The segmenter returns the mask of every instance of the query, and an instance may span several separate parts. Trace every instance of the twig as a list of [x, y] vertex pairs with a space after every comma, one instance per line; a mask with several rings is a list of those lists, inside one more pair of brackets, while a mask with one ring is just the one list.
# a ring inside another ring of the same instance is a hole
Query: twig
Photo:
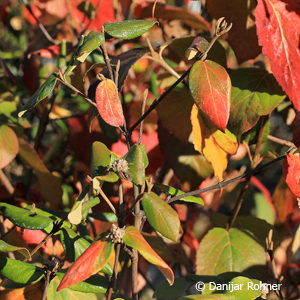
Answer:
[[268, 135], [268, 140], [269, 140], [278, 144], [283, 145], [289, 147], [295, 147], [294, 143], [291, 142], [283, 139], [281, 139], [277, 137], [270, 135]]
[[221, 189], [228, 185], [241, 180], [258, 174], [262, 172], [264, 169], [277, 162], [284, 159], [287, 155], [289, 153], [296, 148], [291, 148], [284, 154], [263, 165], [259, 166], [252, 170], [250, 170], [241, 175], [226, 181], [223, 181], [209, 187], [188, 192], [184, 194], [173, 197], [168, 201], [168, 203], [172, 203], [173, 202], [181, 199], [188, 196], [192, 196], [207, 192], [214, 190]]
[[[145, 111], [146, 101], [148, 94], [148, 90], [147, 88], [144, 92], [143, 96], [143, 100], [142, 105], [141, 115], [143, 115]], [[143, 125], [144, 121], [142, 121], [140, 125], [140, 129], [139, 133], [138, 142], [139, 146], [141, 144], [141, 140], [143, 131]]]
[[[110, 78], [113, 82], [114, 80], [114, 78], [112, 69], [109, 57], [108, 56], [107, 50], [106, 46], [105, 41], [104, 41], [100, 48], [102, 49], [104, 59], [109, 72]], [[104, 28], [105, 27], [102, 27], [102, 31], [103, 35], [105, 35]]]
[[108, 198], [103, 191], [99, 185], [98, 190], [99, 188], [99, 193], [109, 206], [113, 212], [115, 214], [116, 214], [116, 210], [112, 203], [111, 202]]
[[11, 184], [9, 180], [1, 168], [0, 170], [0, 180], [3, 184], [6, 189], [10, 195], [13, 195], [15, 190], [14, 186]]
[[[154, 100], [150, 107], [148, 109], [136, 122], [136, 123], [131, 126], [128, 131], [131, 134], [134, 129], [151, 113], [168, 94], [188, 75], [193, 65], [192, 65], [176, 80], [174, 84], [169, 87], [159, 98]], [[221, 18], [217, 21], [216, 25], [215, 34], [213, 38], [209, 44], [208, 48], [202, 53], [199, 52], [195, 57], [195, 62], [199, 60], [203, 60], [202, 61], [206, 59], [208, 53], [218, 38], [229, 31], [232, 25], [231, 23], [228, 27], [224, 19], [225, 18]]]
[[26, 8], [35, 20], [37, 23], [42, 32], [49, 42], [53, 43], [54, 45], [55, 43], [55, 41], [48, 32], [44, 26], [35, 15], [32, 10], [27, 0], [23, 0], [23, 4], [24, 3]]

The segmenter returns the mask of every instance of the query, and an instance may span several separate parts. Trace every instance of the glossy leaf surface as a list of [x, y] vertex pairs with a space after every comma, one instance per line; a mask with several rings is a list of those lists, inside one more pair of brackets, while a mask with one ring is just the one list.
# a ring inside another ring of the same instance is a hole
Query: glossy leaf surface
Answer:
[[5, 217], [6, 217], [13, 223], [18, 226], [22, 228], [32, 229], [34, 230], [43, 229], [47, 227], [53, 222], [50, 218], [43, 216], [39, 215], [33, 211], [21, 208], [5, 203], [0, 203], [0, 209]]
[[300, 198], [300, 155], [288, 154], [283, 164], [283, 174], [288, 185], [290, 189], [296, 197]]
[[164, 236], [174, 241], [178, 241], [180, 230], [180, 221], [177, 212], [166, 202], [153, 192], [148, 193], [144, 193], [142, 201], [143, 208], [148, 221], [153, 228]]
[[1, 125], [0, 128], [0, 169], [4, 168], [5, 167], [14, 159], [17, 154], [19, 150], [19, 145], [17, 137], [13, 129], [6, 125]]
[[2, 240], [0, 240], [0, 252], [8, 252], [12, 251], [12, 252], [16, 251], [22, 254], [26, 259], [31, 260], [31, 256], [29, 250], [23, 247], [17, 247], [9, 244]]
[[106, 145], [100, 142], [97, 141], [92, 144], [92, 171], [92, 177], [96, 176], [97, 175], [101, 175], [107, 168], [110, 164], [111, 160], [111, 153], [109, 149], [108, 149]]
[[145, 170], [149, 163], [147, 155], [145, 146], [142, 144], [138, 145], [136, 144], [132, 146], [128, 152], [124, 157], [124, 159], [128, 162], [129, 166], [129, 168], [128, 173], [132, 176], [132, 180], [134, 184], [141, 185], [144, 183], [145, 179]]
[[294, 63], [300, 60], [299, 42], [300, 40], [300, 21], [299, 14], [300, 6], [299, 2], [294, 1], [266, 0], [258, 0], [258, 2], [255, 13], [256, 17], [257, 35], [258, 33], [259, 43], [263, 48], [263, 52], [270, 60], [272, 72], [277, 80], [289, 97], [298, 111], [300, 110], [300, 102], [299, 98], [300, 88], [300, 69], [298, 64]]
[[172, 285], [174, 281], [174, 275], [172, 270], [158, 255], [151, 247], [144, 238], [141, 234], [135, 227], [131, 226], [126, 228], [126, 232], [123, 237], [123, 240], [125, 244], [135, 249], [137, 249], [140, 254], [149, 262], [157, 266], [157, 268], [161, 271], [168, 281], [170, 285]]
[[210, 230], [201, 241], [197, 253], [197, 263], [196, 274], [207, 275], [217, 275], [226, 272], [242, 272], [248, 268], [255, 265], [265, 265], [266, 259], [264, 247], [258, 244], [255, 240], [245, 233], [236, 228], [231, 228], [229, 232], [222, 228], [215, 228]]
[[212, 61], [208, 60], [206, 61], [197, 61], [192, 68], [189, 75], [189, 87], [194, 100], [205, 115], [218, 129], [225, 131], [229, 117], [230, 109], [231, 85], [231, 81], [229, 76], [225, 69], [220, 65]]
[[29, 285], [42, 279], [44, 275], [43, 269], [35, 266], [35, 265], [20, 261], [4, 257], [0, 257], [0, 273], [5, 277], [10, 280], [11, 280], [16, 283], [24, 285]]
[[244, 68], [235, 70], [230, 73], [232, 84], [231, 109], [229, 122], [229, 126], [234, 134], [239, 138], [241, 134], [250, 129], [256, 124], [260, 116], [267, 115], [273, 111], [280, 102], [284, 99], [285, 95], [276, 81], [273, 75], [264, 70], [256, 68]]
[[55, 73], [49, 76], [49, 77], [40, 87], [31, 97], [27, 103], [23, 106], [18, 114], [19, 117], [23, 117], [21, 116], [29, 109], [33, 107], [41, 101], [43, 100], [50, 95], [53, 91], [55, 87], [57, 81], [57, 77]]
[[89, 33], [85, 38], [82, 45], [80, 47], [78, 51], [80, 57], [83, 53], [89, 53], [93, 51], [99, 47], [104, 41], [104, 37], [102, 33], [95, 31], [93, 31]]
[[119, 97], [117, 88], [114, 82], [109, 79], [105, 79], [98, 84], [95, 95], [96, 102], [98, 111], [103, 120], [107, 123], [112, 126], [118, 127], [119, 126], [123, 126], [124, 122], [124, 118], [122, 106]]
[[148, 31], [153, 25], [157, 23], [157, 21], [147, 20], [126, 20], [124, 21], [112, 23], [105, 23], [103, 27], [104, 27], [105, 32], [112, 36], [117, 38], [128, 39], [133, 39], [140, 36], [141, 35]]
[[112, 253], [113, 247], [113, 243], [99, 240], [89, 246], [85, 252], [78, 258], [68, 270], [59, 285], [57, 289], [58, 291], [76, 284], [86, 279], [100, 271], [105, 265], [109, 258]]

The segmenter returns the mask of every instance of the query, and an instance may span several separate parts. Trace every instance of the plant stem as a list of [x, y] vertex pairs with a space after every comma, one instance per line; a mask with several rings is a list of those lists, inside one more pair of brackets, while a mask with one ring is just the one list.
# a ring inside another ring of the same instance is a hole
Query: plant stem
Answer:
[[287, 140], [282, 139], [271, 135], [268, 135], [268, 140], [269, 140], [278, 144], [283, 145], [289, 147], [295, 147], [294, 143], [291, 142]]
[[9, 180], [1, 168], [0, 170], [0, 180], [3, 184], [7, 191], [10, 195], [13, 195], [15, 190], [14, 186], [11, 184]]
[[108, 198], [103, 191], [99, 185], [99, 192], [102, 197], [106, 202], [109, 206], [113, 212], [115, 214], [116, 214], [116, 210], [112, 203], [111, 202]]

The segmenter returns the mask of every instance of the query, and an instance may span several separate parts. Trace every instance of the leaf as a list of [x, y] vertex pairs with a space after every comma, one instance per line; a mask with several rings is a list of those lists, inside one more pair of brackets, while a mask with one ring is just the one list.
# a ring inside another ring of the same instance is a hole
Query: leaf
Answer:
[[6, 125], [1, 125], [0, 128], [0, 169], [4, 168], [5, 167], [14, 159], [17, 154], [19, 150], [19, 145], [17, 137], [15, 133], [11, 128]]
[[126, 21], [122, 21], [113, 23], [106, 23], [103, 25], [105, 32], [114, 37], [124, 39], [133, 39], [140, 36], [149, 30], [154, 24], [158, 23], [157, 21], [147, 20], [124, 20]]
[[95, 95], [96, 102], [98, 111], [103, 120], [107, 123], [112, 126], [118, 127], [119, 126], [123, 126], [124, 122], [124, 118], [122, 106], [119, 98], [117, 88], [114, 82], [109, 79], [105, 79], [98, 84]]
[[[100, 294], [106, 293], [107, 289], [109, 285], [109, 280], [104, 277], [97, 274], [95, 274], [88, 279], [82, 282], [76, 284], [70, 287], [70, 289], [75, 291], [87, 293], [102, 293]], [[56, 272], [57, 277], [61, 280], [65, 274], [60, 272]]]
[[270, 114], [285, 97], [280, 87], [277, 83], [273, 75], [268, 73], [266, 70], [255, 68], [243, 68], [232, 71], [230, 74], [232, 84], [231, 107], [229, 126], [232, 132], [240, 139], [241, 134], [251, 129], [257, 122], [260, 116], [266, 115]]
[[88, 55], [93, 51], [99, 47], [104, 41], [104, 37], [102, 33], [98, 32], [95, 30], [93, 30], [85, 37], [83, 42], [79, 49], [78, 50], [78, 54], [76, 58], [78, 61], [83, 62], [84, 62]]
[[172, 285], [174, 281], [174, 274], [172, 270], [158, 255], [151, 247], [143, 237], [139, 231], [133, 226], [130, 226], [125, 229], [126, 232], [123, 237], [123, 240], [126, 245], [138, 250], [139, 253], [148, 261], [153, 264], [157, 266], [157, 268], [161, 271], [168, 281], [170, 285]]
[[239, 63], [245, 62], [249, 59], [254, 58], [261, 52], [261, 48], [259, 47], [258, 42], [256, 31], [254, 11], [256, 4], [255, 0], [246, 1], [242, 0], [232, 0], [228, 2], [221, 0], [211, 0], [206, 2], [206, 7], [209, 14], [213, 19], [218, 19], [224, 16], [228, 24], [232, 23], [233, 25], [231, 29], [228, 33], [227, 39], [235, 54]]
[[59, 291], [57, 291], [58, 286], [60, 281], [59, 278], [55, 277], [55, 278], [51, 280], [47, 293], [47, 299], [56, 300], [80, 300], [84, 299], [95, 300], [99, 299], [95, 293], [90, 293], [80, 292], [70, 289], [72, 288], [67, 288], [63, 290]]
[[145, 170], [148, 165], [149, 164], [145, 146], [142, 144], [139, 145], [135, 144], [130, 148], [128, 152], [124, 157], [124, 158], [128, 163], [129, 167], [128, 172], [132, 177], [132, 180], [134, 184], [141, 185], [144, 183], [146, 177], [145, 176]]
[[44, 216], [39, 215], [33, 211], [25, 209], [20, 208], [6, 203], [0, 203], [0, 211], [2, 211], [3, 215], [9, 219], [9, 220], [17, 226], [24, 228], [36, 230], [43, 229], [51, 225], [53, 221], [49, 218]]
[[44, 275], [44, 273], [43, 269], [35, 266], [35, 265], [20, 261], [4, 257], [0, 257], [0, 273], [5, 277], [10, 280], [11, 280], [16, 283], [24, 285], [29, 285], [42, 279]]
[[210, 230], [201, 241], [197, 253], [197, 263], [196, 274], [207, 275], [217, 275], [226, 272], [242, 272], [251, 266], [260, 265], [265, 265], [266, 260], [264, 248], [257, 243], [256, 241], [240, 230], [236, 228], [232, 228], [228, 231], [222, 228], [215, 228]]
[[19, 137], [19, 154], [24, 162], [30, 166], [36, 173], [40, 187], [40, 191], [43, 197], [46, 201], [50, 202], [53, 208], [61, 206], [62, 193], [61, 182], [61, 178], [54, 176], [47, 168], [42, 161], [37, 153], [31, 145], [23, 139]]
[[195, 104], [192, 109], [191, 115], [191, 119], [193, 131], [193, 141], [195, 149], [201, 153], [203, 153], [207, 160], [211, 163], [214, 170], [214, 174], [218, 177], [220, 181], [223, 179], [223, 172], [226, 170], [228, 161], [227, 160], [227, 154], [219, 145], [210, 130], [206, 125]]
[[166, 202], [153, 192], [148, 193], [144, 193], [142, 200], [143, 208], [148, 221], [153, 228], [164, 236], [170, 239], [175, 242], [178, 240], [180, 232], [180, 221], [177, 212]]
[[208, 119], [219, 129], [225, 131], [229, 117], [230, 109], [231, 85], [231, 81], [229, 76], [225, 69], [220, 65], [210, 60], [204, 61], [197, 61], [193, 66], [189, 74], [189, 85], [191, 93], [198, 106]]
[[31, 256], [29, 250], [23, 247], [17, 247], [9, 244], [2, 240], [0, 240], [0, 252], [10, 252], [17, 251], [23, 255], [26, 259], [31, 260]]
[[68, 214], [68, 219], [71, 224], [77, 225], [81, 223], [83, 215], [82, 214], [82, 208], [83, 202], [81, 201], [76, 201], [73, 206], [71, 210]]
[[187, 50], [185, 55], [188, 60], [190, 60], [195, 57], [198, 53], [203, 53], [207, 50], [209, 46], [209, 42], [204, 38], [200, 36], [197, 36]]
[[300, 198], [300, 157], [298, 153], [298, 155], [292, 154], [288, 154], [285, 159], [283, 163], [283, 175], [287, 184], [292, 192], [296, 197]]
[[299, 44], [300, 24], [299, 12], [300, 6], [299, 2], [293, 1], [294, 5], [291, 10], [288, 6], [289, 4], [283, 1], [275, 0], [259, 0], [255, 11], [256, 19], [257, 32], [260, 46], [263, 46], [263, 52], [270, 60], [271, 68], [274, 75], [277, 80], [287, 94], [297, 110], [300, 111], [300, 102], [298, 97], [300, 90], [300, 68], [294, 62], [300, 60]]
[[297, 205], [297, 201], [296, 197], [291, 191], [288, 187], [284, 178], [282, 177], [277, 185], [275, 190], [272, 196], [272, 198], [275, 208], [277, 212], [277, 216], [278, 220], [280, 223], [284, 223], [288, 220], [289, 216], [293, 213]]
[[107, 147], [106, 145], [100, 142], [97, 141], [92, 144], [92, 158], [91, 169], [92, 177], [103, 174], [104, 172], [110, 164], [111, 160], [111, 152]]
[[21, 108], [19, 113], [18, 114], [19, 117], [22, 117], [26, 111], [36, 105], [50, 95], [53, 91], [56, 85], [57, 79], [57, 75], [53, 72], [48, 78], [40, 87], [31, 97], [27, 103]]
[[160, 120], [164, 128], [168, 130], [172, 134], [182, 142], [187, 143], [192, 130], [191, 124], [189, 119], [192, 107], [194, 102], [190, 92], [186, 89], [175, 90], [171, 91], [157, 107], [157, 112]]
[[86, 279], [100, 271], [104, 267], [106, 263], [109, 259], [113, 249], [113, 243], [99, 240], [89, 246], [85, 252], [78, 258], [68, 270], [64, 276], [57, 289], [58, 291], [76, 284]]
[[[155, 187], [157, 187], [163, 192], [167, 195], [173, 197], [184, 194], [186, 192], [184, 192], [179, 189], [162, 184], [158, 182], [156, 184], [155, 182]], [[193, 203], [199, 204], [203, 206], [204, 206], [204, 202], [203, 202], [202, 198], [193, 196], [186, 196], [188, 197], [181, 198], [180, 201], [188, 202]]]
[[298, 149], [299, 152], [300, 150], [300, 113], [297, 113], [294, 120], [293, 125], [293, 141], [295, 145]]

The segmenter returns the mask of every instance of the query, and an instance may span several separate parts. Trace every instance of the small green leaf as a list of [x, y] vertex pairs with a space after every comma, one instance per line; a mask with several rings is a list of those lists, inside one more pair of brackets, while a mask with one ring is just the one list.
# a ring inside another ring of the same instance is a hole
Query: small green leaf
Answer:
[[29, 109], [36, 105], [50, 95], [53, 91], [55, 87], [57, 80], [57, 75], [54, 73], [48, 77], [48, 78], [42, 85], [32, 96], [27, 103], [23, 106], [18, 114], [19, 117], [22, 117], [25, 112]]
[[[167, 195], [173, 197], [184, 194], [186, 192], [184, 192], [179, 189], [172, 187], [159, 183], [155, 183], [155, 187], [156, 186]], [[180, 201], [189, 202], [199, 204], [203, 206], [204, 204], [202, 198], [193, 196], [189, 196], [187, 197], [181, 198]]]
[[5, 241], [1, 240], [0, 241], [0, 252], [4, 252], [17, 251], [23, 255], [26, 259], [31, 260], [31, 256], [29, 250], [23, 247], [17, 247], [6, 243]]
[[178, 240], [180, 231], [180, 221], [177, 212], [168, 204], [159, 197], [159, 196], [152, 192], [148, 193], [144, 193], [142, 201], [143, 208], [146, 215], [148, 221], [153, 228], [164, 236], [176, 242]]
[[118, 222], [118, 220], [117, 216], [113, 213], [107, 212], [103, 212], [105, 213], [92, 213], [91, 216], [92, 217], [98, 220], [106, 222], [110, 222], [113, 223]]
[[131, 147], [129, 151], [124, 157], [124, 159], [128, 162], [129, 166], [129, 168], [128, 173], [132, 176], [132, 180], [134, 184], [138, 185], [142, 185], [144, 182], [146, 177], [145, 176], [145, 170], [148, 165], [148, 159], [145, 147], [143, 144], [137, 145], [136, 143], [135, 145]]
[[39, 215], [35, 212], [25, 209], [20, 208], [6, 203], [0, 203], [0, 209], [5, 217], [6, 217], [13, 223], [17, 226], [24, 228], [35, 230], [43, 229], [49, 226], [54, 221], [49, 218], [44, 216]]
[[109, 182], [113, 183], [119, 180], [119, 176], [116, 173], [111, 171], [112, 172], [109, 172], [104, 175], [94, 177], [93, 180], [97, 179], [98, 181]]
[[[102, 293], [100, 294], [106, 293], [107, 289], [109, 285], [109, 280], [104, 277], [97, 274], [95, 274], [86, 280], [82, 282], [76, 284], [70, 287], [71, 290], [87, 293]], [[60, 272], [56, 272], [57, 277], [61, 280], [65, 274]]]
[[81, 223], [82, 219], [82, 205], [83, 205], [82, 201], [76, 201], [73, 206], [71, 210], [68, 215], [68, 219], [71, 224], [77, 225]]
[[111, 152], [107, 147], [106, 145], [100, 142], [94, 142], [92, 146], [92, 167], [91, 174], [92, 172], [92, 177], [94, 177], [98, 175], [102, 175], [103, 173], [111, 163]]
[[126, 20], [124, 21], [112, 23], [106, 23], [103, 25], [105, 32], [112, 36], [117, 38], [128, 39], [133, 39], [143, 34], [149, 30], [157, 21], [147, 20]]
[[86, 219], [90, 209], [95, 206], [99, 204], [100, 203], [100, 199], [97, 197], [90, 196], [89, 200], [88, 200], [83, 203], [82, 211], [83, 219], [84, 220]]
[[3, 276], [12, 281], [23, 285], [29, 285], [42, 279], [44, 275], [43, 269], [40, 268], [35, 266], [35, 265], [24, 262], [17, 260], [12, 259], [3, 257], [1, 257], [0, 260], [0, 272]]

